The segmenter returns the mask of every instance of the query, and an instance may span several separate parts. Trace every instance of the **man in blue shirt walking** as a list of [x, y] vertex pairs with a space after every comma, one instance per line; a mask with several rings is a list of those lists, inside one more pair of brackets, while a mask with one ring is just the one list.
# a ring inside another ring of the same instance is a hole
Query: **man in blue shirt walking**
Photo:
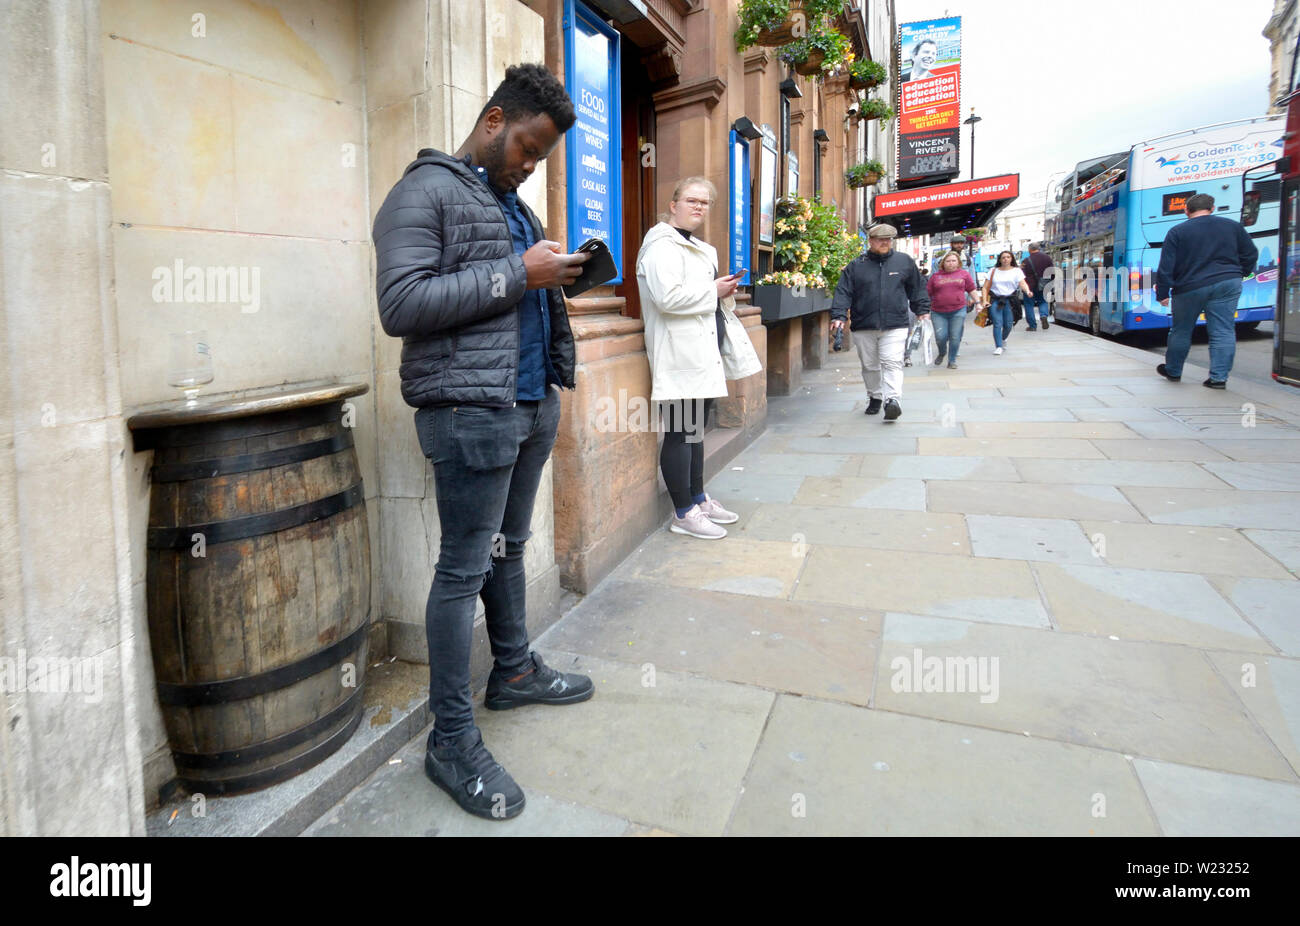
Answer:
[[1188, 198], [1185, 209], [1188, 220], [1172, 229], [1163, 242], [1156, 278], [1156, 296], [1161, 305], [1169, 306], [1172, 292], [1173, 302], [1165, 363], [1158, 365], [1157, 373], [1173, 381], [1180, 381], [1197, 318], [1204, 313], [1209, 339], [1210, 375], [1202, 384], [1209, 388], [1224, 389], [1235, 358], [1235, 313], [1242, 290], [1242, 279], [1254, 273], [1259, 252], [1241, 223], [1213, 214], [1215, 200], [1207, 194], [1196, 194]]

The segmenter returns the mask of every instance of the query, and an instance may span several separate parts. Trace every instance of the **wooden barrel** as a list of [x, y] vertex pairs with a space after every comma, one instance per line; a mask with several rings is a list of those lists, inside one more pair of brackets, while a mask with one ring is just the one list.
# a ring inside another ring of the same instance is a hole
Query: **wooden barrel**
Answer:
[[[147, 551], [147, 607], [158, 694], [180, 783], [192, 790], [212, 794], [243, 792], [276, 783], [314, 766], [342, 746], [359, 724], [362, 714], [370, 609], [370, 558], [364, 494], [351, 431], [336, 389], [327, 401], [307, 405], [293, 395], [282, 410], [204, 420], [150, 427], [147, 416], [132, 418], [137, 450], [154, 449]], [[245, 406], [254, 412], [278, 404], [264, 402]]]

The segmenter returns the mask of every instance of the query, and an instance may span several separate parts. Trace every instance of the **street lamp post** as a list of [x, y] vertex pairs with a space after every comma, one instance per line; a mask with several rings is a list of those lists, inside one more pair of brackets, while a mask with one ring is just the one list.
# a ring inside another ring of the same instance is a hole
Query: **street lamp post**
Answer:
[[971, 180], [975, 179], [974, 164], [974, 146], [975, 124], [983, 119], [975, 115], [974, 110], [972, 106], [970, 116], [962, 123], [971, 126], [971, 140], [970, 145], [971, 151], [970, 158], [971, 168], [970, 166], [971, 176]]

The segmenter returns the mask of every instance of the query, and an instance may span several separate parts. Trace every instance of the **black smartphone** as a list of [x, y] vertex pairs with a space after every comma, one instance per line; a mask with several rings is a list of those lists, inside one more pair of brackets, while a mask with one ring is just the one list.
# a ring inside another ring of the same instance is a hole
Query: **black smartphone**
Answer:
[[618, 273], [612, 255], [607, 244], [600, 238], [590, 238], [572, 253], [590, 253], [591, 257], [582, 265], [582, 273], [574, 283], [563, 287], [564, 296], [573, 298], [593, 287], [614, 279]]

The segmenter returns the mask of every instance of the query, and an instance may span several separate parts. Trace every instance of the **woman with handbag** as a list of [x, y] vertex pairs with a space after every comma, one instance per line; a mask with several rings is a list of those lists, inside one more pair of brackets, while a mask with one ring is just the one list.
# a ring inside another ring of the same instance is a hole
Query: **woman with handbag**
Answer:
[[744, 378], [760, 371], [762, 365], [734, 310], [734, 293], [745, 271], [718, 278], [716, 249], [696, 236], [717, 193], [713, 183], [702, 177], [689, 177], [676, 184], [668, 212], [646, 235], [637, 257], [636, 274], [641, 303], [646, 347], [652, 375], [651, 401], [659, 403], [663, 436], [659, 464], [675, 510], [669, 530], [701, 539], [722, 539], [728, 532], [721, 525], [736, 522], [740, 517], [709, 497], [703, 490], [705, 420], [715, 398], [727, 396], [727, 380]]
[[1020, 290], [1026, 295], [1031, 294], [1023, 271], [1017, 266], [1014, 254], [1007, 249], [999, 253], [996, 265], [985, 280], [983, 295], [986, 304], [990, 304], [990, 315], [995, 343], [994, 355], [1003, 354], [1005, 341], [1013, 326], [1012, 297]]
[[976, 284], [969, 272], [962, 267], [959, 255], [955, 252], [950, 251], [942, 258], [938, 270], [928, 278], [926, 285], [931, 302], [931, 318], [935, 334], [937, 351], [934, 363], [939, 366], [947, 355], [948, 369], [957, 369], [956, 359], [963, 334], [968, 304], [978, 305], [980, 298]]

